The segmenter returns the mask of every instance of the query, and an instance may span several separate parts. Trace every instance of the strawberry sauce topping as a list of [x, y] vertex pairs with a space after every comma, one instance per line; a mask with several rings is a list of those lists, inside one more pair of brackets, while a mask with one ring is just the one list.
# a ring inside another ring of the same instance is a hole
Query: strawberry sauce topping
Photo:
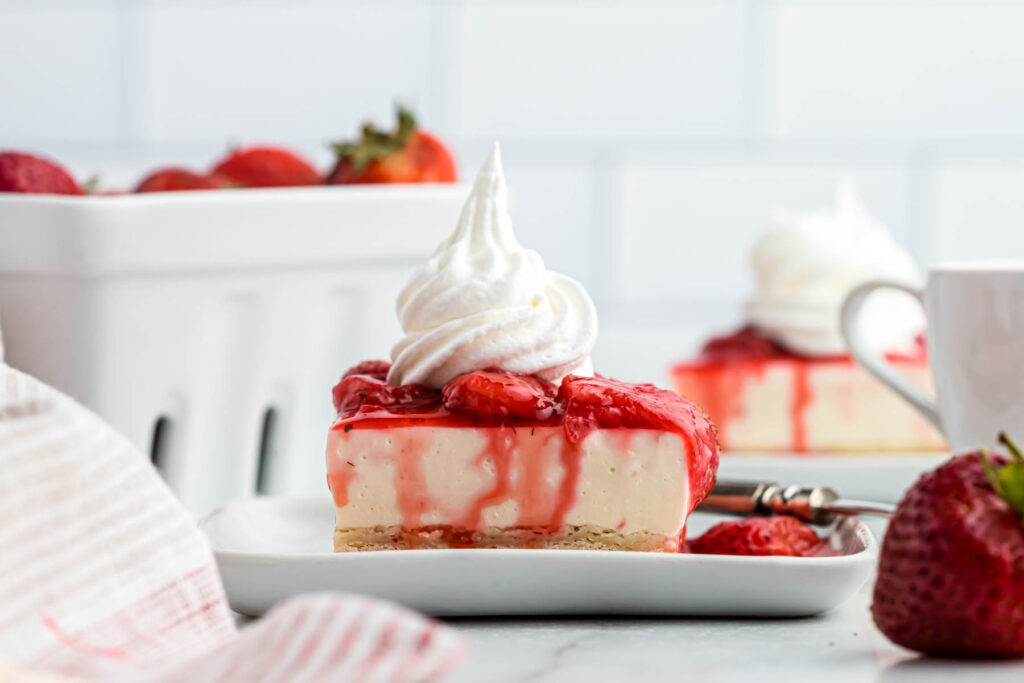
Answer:
[[365, 361], [354, 366], [345, 372], [343, 378], [355, 375], [368, 375], [381, 381], [385, 381], [391, 366], [389, 362], [381, 360]]
[[352, 429], [370, 421], [395, 425], [475, 426], [502, 425], [519, 427], [562, 425], [569, 443], [578, 444], [591, 432], [600, 429], [650, 429], [680, 433], [698, 452], [717, 451], [716, 429], [694, 404], [672, 392], [647, 384], [632, 384], [600, 376], [588, 377], [567, 376], [557, 387], [529, 375], [496, 370], [478, 371], [455, 377], [439, 391], [416, 384], [393, 386], [383, 381], [388, 365], [385, 361], [367, 361], [347, 371], [332, 392], [338, 419], [333, 429]]
[[747, 361], [755, 359], [762, 359], [797, 356], [780, 344], [764, 335], [751, 325], [747, 325], [730, 334], [713, 338], [704, 344], [699, 357], [699, 361], [713, 363], [725, 363], [733, 361]]
[[[451, 427], [490, 427], [485, 434], [489, 441], [476, 465], [494, 474], [494, 484], [470, 508], [448, 540], [457, 546], [459, 533], [479, 527], [485, 509], [515, 498], [521, 507], [520, 524], [558, 530], [576, 500], [583, 450], [580, 443], [594, 430], [657, 430], [678, 433], [685, 444], [689, 484], [689, 513], [705, 497], [714, 484], [718, 461], [718, 445], [713, 425], [692, 403], [672, 392], [649, 385], [630, 384], [603, 377], [567, 377], [557, 386], [531, 376], [494, 370], [472, 372], [453, 379], [439, 391], [417, 385], [393, 386], [386, 384], [387, 362], [371, 361], [352, 368], [332, 390], [338, 419], [331, 430], [375, 429], [414, 426]], [[406, 442], [404, 434], [395, 434], [402, 475], [396, 483], [405, 528], [419, 528], [426, 486], [417, 457], [429, 444]], [[327, 477], [337, 505], [342, 508], [348, 501], [348, 486], [354, 475], [355, 466], [334, 467]], [[514, 449], [523, 467], [519, 477], [510, 476]], [[564, 474], [558, 482], [549, 482], [546, 474], [559, 464]], [[564, 436], [555, 448], [551, 442], [559, 427]], [[530, 438], [515, 438], [517, 430], [529, 430]], [[669, 550], [678, 550], [683, 539], [674, 539]], [[631, 444], [623, 441], [622, 452], [629, 452]]]
[[416, 413], [433, 413], [440, 410], [442, 404], [440, 394], [421, 385], [411, 384], [396, 387], [388, 384], [382, 379], [372, 374], [346, 374], [342, 380], [332, 389], [332, 395], [334, 406], [340, 417], [345, 418], [357, 415], [365, 408], [378, 409], [397, 415]]

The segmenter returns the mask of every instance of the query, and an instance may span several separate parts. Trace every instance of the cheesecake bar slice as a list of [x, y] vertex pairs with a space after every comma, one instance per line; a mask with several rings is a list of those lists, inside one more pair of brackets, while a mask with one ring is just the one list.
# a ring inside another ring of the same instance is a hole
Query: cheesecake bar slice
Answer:
[[687, 516], [713, 486], [719, 451], [712, 425], [694, 405], [669, 391], [597, 377], [568, 377], [556, 386], [526, 375], [493, 371], [461, 374], [437, 392], [417, 385], [396, 387], [385, 384], [382, 363], [355, 367], [334, 389], [338, 419], [328, 432], [327, 474], [336, 509], [335, 551], [444, 548], [564, 548], [677, 552], [683, 545]]
[[[676, 390], [698, 404], [717, 425], [719, 442], [725, 451], [813, 453], [919, 451], [936, 451], [946, 448], [941, 435], [910, 406], [846, 355], [811, 357], [792, 354], [748, 328], [727, 337], [712, 340], [697, 359], [676, 365], [671, 372]], [[890, 354], [886, 359], [917, 385], [930, 391], [932, 381], [924, 348], [913, 354]]]

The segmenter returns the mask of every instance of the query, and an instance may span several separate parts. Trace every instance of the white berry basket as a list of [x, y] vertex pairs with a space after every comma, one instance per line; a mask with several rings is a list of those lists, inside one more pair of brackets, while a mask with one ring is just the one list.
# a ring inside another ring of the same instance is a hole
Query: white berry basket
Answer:
[[324, 491], [323, 451], [332, 414], [330, 389], [345, 368], [361, 359], [382, 357], [399, 335], [393, 300], [407, 276], [453, 228], [467, 190], [461, 185], [405, 185], [187, 192], [88, 198], [0, 194], [0, 320], [7, 363], [67, 392], [107, 420], [152, 458], [173, 490], [197, 516], [230, 498], [258, 493], [306, 493]]

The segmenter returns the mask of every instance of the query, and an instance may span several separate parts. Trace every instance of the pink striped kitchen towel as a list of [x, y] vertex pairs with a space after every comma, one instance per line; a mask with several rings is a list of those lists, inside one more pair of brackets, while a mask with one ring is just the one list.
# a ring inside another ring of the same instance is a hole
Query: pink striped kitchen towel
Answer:
[[0, 363], [0, 682], [69, 680], [170, 682], [261, 681], [429, 681], [441, 678], [461, 661], [465, 648], [462, 639], [449, 628], [397, 606], [367, 598], [334, 594], [313, 594], [288, 601], [251, 626], [236, 630], [210, 551], [195, 524], [142, 455], [101, 420], [68, 397]]

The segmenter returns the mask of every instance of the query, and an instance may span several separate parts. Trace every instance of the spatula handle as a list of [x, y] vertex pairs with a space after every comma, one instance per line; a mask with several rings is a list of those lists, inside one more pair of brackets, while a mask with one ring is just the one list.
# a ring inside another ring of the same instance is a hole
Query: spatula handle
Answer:
[[867, 514], [888, 515], [893, 511], [893, 505], [868, 501], [842, 500], [833, 489], [822, 486], [817, 487], [783, 486], [774, 482], [751, 482], [727, 480], [719, 480], [712, 491], [699, 506], [701, 510], [741, 516], [762, 516], [785, 515], [792, 516], [813, 524], [826, 525], [834, 521], [837, 515]]

